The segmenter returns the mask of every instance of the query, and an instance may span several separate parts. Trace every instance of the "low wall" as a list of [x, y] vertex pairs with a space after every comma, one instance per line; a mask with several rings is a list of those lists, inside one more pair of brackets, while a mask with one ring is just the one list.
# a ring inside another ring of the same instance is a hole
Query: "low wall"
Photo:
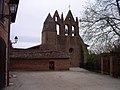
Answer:
[[68, 60], [56, 60], [55, 63], [55, 70], [69, 70], [70, 66], [70, 61]]
[[40, 71], [49, 70], [49, 62], [52, 61], [54, 62], [54, 70], [69, 70], [70, 64], [70, 63], [69, 59], [61, 59], [55, 60], [55, 59], [41, 60], [36, 60], [22, 59], [11, 59], [10, 66], [9, 66], [11, 71], [17, 71], [15, 70], [19, 71], [23, 71], [28, 70], [32, 71], [37, 70], [35, 71], [40, 70]]
[[118, 56], [120, 55], [115, 53], [115, 54], [104, 53], [106, 54], [102, 54], [101, 57], [101, 73], [104, 74], [110, 74], [110, 76], [114, 77], [118, 77]]

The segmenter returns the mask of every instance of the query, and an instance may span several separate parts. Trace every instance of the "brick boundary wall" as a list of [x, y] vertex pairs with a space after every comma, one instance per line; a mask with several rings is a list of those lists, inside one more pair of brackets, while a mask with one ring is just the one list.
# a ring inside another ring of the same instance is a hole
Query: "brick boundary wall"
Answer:
[[59, 60], [51, 59], [46, 60], [42, 59], [38, 60], [34, 60], [30, 59], [32, 60], [26, 59], [11, 59], [10, 66], [10, 70], [13, 71], [44, 71], [49, 70], [49, 62], [52, 61], [55, 63], [54, 68], [54, 70], [69, 70], [70, 64], [70, 63], [69, 59], [57, 59]]
[[118, 62], [117, 55], [119, 54], [115, 54], [105, 53], [101, 55], [101, 73], [104, 74], [105, 74], [109, 71], [110, 76], [115, 77], [117, 78], [118, 76]]

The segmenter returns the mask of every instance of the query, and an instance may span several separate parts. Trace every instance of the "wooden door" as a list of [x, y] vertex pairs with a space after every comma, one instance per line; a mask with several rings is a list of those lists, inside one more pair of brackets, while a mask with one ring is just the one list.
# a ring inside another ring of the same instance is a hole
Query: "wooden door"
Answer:
[[54, 61], [50, 61], [49, 64], [49, 70], [54, 70]]

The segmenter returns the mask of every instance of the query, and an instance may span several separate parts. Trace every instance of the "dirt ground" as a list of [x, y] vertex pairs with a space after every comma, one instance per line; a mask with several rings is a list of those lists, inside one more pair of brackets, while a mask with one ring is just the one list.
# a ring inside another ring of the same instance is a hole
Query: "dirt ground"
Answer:
[[71, 68], [70, 71], [38, 71], [20, 72], [10, 72], [13, 76], [10, 80], [10, 82], [14, 82], [14, 84], [6, 88], [5, 90], [120, 90], [120, 79], [113, 78], [107, 75], [102, 75], [90, 72], [86, 70], [79, 68]]

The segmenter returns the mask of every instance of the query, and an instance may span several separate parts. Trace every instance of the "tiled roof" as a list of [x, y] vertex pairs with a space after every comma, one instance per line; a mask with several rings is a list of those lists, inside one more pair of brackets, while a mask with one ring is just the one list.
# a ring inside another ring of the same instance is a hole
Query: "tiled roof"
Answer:
[[38, 49], [37, 51], [36, 49], [34, 50], [30, 49], [32, 50], [24, 50], [20, 49], [22, 50], [18, 49], [20, 50], [16, 49], [15, 50], [11, 50], [11, 53], [10, 58], [14, 58], [25, 59], [60, 59], [67, 58], [65, 59], [69, 58], [69, 55], [63, 52], [57, 51], [41, 51]]

